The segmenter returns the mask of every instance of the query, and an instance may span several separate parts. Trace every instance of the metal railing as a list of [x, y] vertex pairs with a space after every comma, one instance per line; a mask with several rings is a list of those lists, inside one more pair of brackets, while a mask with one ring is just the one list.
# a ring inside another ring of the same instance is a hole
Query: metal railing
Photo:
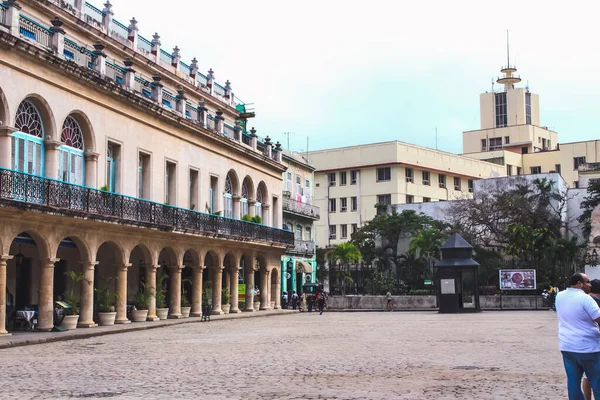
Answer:
[[85, 15], [89, 16], [90, 18], [100, 23], [102, 22], [103, 17], [104, 13], [99, 9], [90, 4], [90, 3], [86, 2], [85, 4], [85, 8], [84, 9]]
[[294, 245], [294, 236], [292, 232], [240, 220], [236, 220], [156, 203], [144, 200], [76, 185], [6, 169], [0, 169], [0, 200], [14, 204], [27, 204], [32, 208], [38, 208], [42, 211], [67, 211], [69, 215], [79, 215], [113, 222], [117, 221], [168, 230], [176, 230], [214, 237], [223, 237], [243, 241], [253, 240], [290, 246]]
[[310, 255], [314, 254], [315, 250], [315, 243], [314, 241], [295, 239], [294, 243], [294, 247], [289, 249], [288, 250], [289, 253], [294, 253], [299, 254]]
[[51, 40], [52, 32], [48, 29], [42, 26], [36, 22], [20, 14], [19, 24], [20, 32], [21, 36], [34, 40], [47, 48], [51, 48]]
[[284, 197], [282, 205], [284, 211], [288, 211], [297, 214], [309, 217], [315, 219], [320, 219], [320, 208], [316, 206], [305, 203], [299, 202], [290, 198]]

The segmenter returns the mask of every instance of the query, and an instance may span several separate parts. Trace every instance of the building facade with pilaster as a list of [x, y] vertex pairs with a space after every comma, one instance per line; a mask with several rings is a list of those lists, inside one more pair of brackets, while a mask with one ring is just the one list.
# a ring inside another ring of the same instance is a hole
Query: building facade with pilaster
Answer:
[[[156, 289], [157, 275], [169, 275], [164, 281], [170, 318], [180, 318], [182, 295], [190, 302], [192, 316], [202, 314], [202, 287], [211, 287], [210, 307], [213, 314], [222, 314], [222, 288], [231, 291], [230, 312], [253, 311], [252, 289], [238, 299], [238, 283], [260, 290], [260, 309], [278, 308], [281, 288], [281, 257], [294, 242], [293, 234], [282, 229], [281, 187], [284, 170], [280, 148], [259, 139], [254, 129], [246, 131], [246, 121], [254, 115], [238, 102], [228, 82], [219, 86], [211, 69], [204, 75], [195, 57], [185, 64], [179, 47], [166, 52], [157, 33], [149, 40], [141, 35], [135, 17], [126, 25], [116, 20], [109, 0], [102, 10], [80, 0], [25, 0], [0, 2], [0, 239], [0, 334], [6, 334], [7, 298], [12, 298], [12, 309], [34, 308], [38, 314], [38, 330], [52, 330], [54, 301], [71, 286], [67, 276], [70, 271], [85, 277], [73, 290], [81, 296], [80, 327], [94, 327], [97, 323], [94, 289], [109, 289], [119, 294], [115, 307], [117, 323], [129, 323], [127, 308], [144, 286]], [[157, 319], [157, 304], [152, 298], [147, 320]], [[259, 216], [258, 223], [243, 222], [242, 215]]]

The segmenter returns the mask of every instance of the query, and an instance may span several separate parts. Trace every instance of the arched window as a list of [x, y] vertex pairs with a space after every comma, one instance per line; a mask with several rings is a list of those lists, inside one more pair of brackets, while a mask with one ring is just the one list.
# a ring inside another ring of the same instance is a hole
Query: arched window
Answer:
[[260, 216], [262, 220], [262, 191], [260, 185], [257, 189], [256, 194], [255, 213], [255, 215]]
[[300, 240], [302, 240], [302, 226], [299, 224], [297, 224], [296, 227], [295, 235], [295, 239]]
[[65, 144], [59, 147], [60, 154], [59, 165], [59, 179], [65, 182], [79, 185], [83, 185], [84, 181], [84, 148], [83, 133], [79, 124], [72, 116], [66, 118], [61, 131], [61, 141]]
[[250, 214], [249, 213], [249, 212], [248, 197], [249, 197], [247, 184], [244, 180], [243, 186], [242, 184], [241, 197], [240, 203], [241, 209], [241, 214], [242, 216]]
[[225, 181], [225, 190], [223, 195], [224, 199], [224, 216], [229, 218], [233, 218], [233, 188], [230, 176], [228, 174]]
[[44, 129], [41, 114], [34, 104], [29, 101], [25, 100], [19, 106], [16, 113], [15, 126], [17, 131], [12, 134], [11, 145], [11, 154], [12, 166], [14, 170], [40, 176], [43, 176], [44, 156], [44, 146], [43, 142], [44, 136]]

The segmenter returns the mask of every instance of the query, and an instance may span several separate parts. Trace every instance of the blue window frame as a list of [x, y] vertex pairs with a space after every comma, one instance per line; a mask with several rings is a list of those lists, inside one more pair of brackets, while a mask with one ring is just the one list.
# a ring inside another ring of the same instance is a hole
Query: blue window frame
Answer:
[[152, 94], [149, 90], [145, 89], [143, 89], [142, 92], [145, 97], [146, 95], [146, 97], [151, 99], [152, 98]]
[[42, 139], [20, 132], [16, 132], [12, 134], [11, 145], [12, 166], [14, 170], [38, 176], [44, 176], [44, 145]]
[[63, 55], [69, 59], [72, 60], [76, 59], [74, 57], [74, 53], [65, 49], [63, 51]]
[[60, 152], [59, 161], [59, 180], [68, 183], [79, 185], [83, 185], [84, 181], [84, 158], [83, 151], [66, 146], [62, 146], [58, 148]]
[[123, 84], [123, 78], [120, 76], [116, 76], [116, 82], [120, 84]]
[[170, 108], [172, 108], [172, 106], [169, 100], [163, 99], [162, 102], [162, 104]]
[[28, 30], [23, 27], [20, 27], [20, 34], [30, 39], [36, 40], [36, 36], [35, 33]]
[[191, 113], [187, 110], [185, 112], [186, 117], [190, 118], [191, 120], [192, 116]]

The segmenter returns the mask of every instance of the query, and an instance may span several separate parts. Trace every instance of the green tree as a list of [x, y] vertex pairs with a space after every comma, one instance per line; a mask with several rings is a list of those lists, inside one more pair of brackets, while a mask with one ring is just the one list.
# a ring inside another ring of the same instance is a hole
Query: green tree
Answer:
[[433, 226], [418, 231], [416, 235], [412, 237], [407, 254], [417, 258], [417, 259], [422, 261], [427, 267], [428, 273], [432, 273], [432, 264], [434, 260], [440, 259], [440, 250], [445, 240], [447, 239], [448, 235], [437, 227]]
[[581, 204], [581, 208], [583, 211], [582, 215], [578, 218], [578, 222], [583, 223], [583, 237], [586, 244], [591, 232], [591, 216], [593, 211], [600, 203], [600, 181], [596, 182], [590, 183], [587, 190], [587, 196], [583, 200]]
[[[341, 243], [334, 246], [331, 251], [330, 256], [331, 263], [336, 266], [336, 272], [335, 276], [336, 280], [342, 287], [342, 294], [345, 294], [345, 291], [347, 284], [352, 285], [353, 281], [350, 271], [350, 266], [356, 265], [361, 260], [361, 254], [357, 247], [353, 243], [345, 242], [346, 243]], [[333, 267], [330, 263], [330, 269]]]

